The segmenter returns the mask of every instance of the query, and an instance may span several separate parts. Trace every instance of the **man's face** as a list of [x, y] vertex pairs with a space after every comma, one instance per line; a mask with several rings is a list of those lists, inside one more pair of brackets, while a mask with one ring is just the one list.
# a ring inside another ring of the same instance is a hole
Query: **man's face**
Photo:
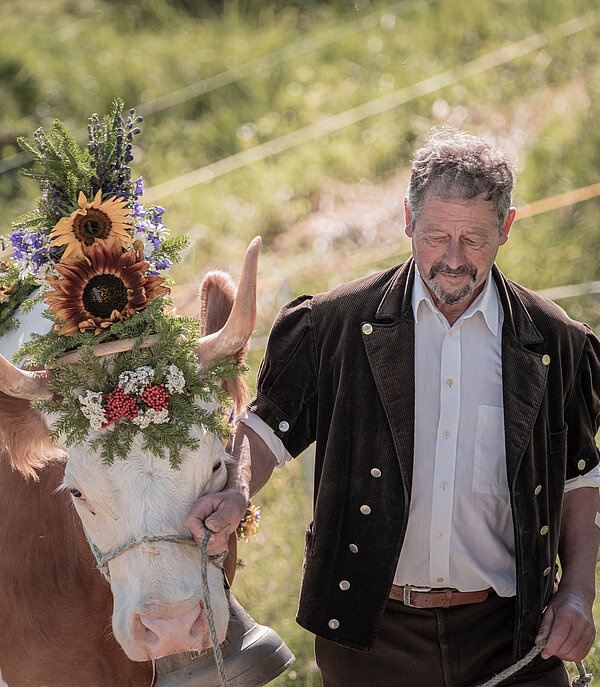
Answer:
[[414, 228], [410, 228], [410, 213], [407, 208], [407, 220], [406, 233], [412, 240], [412, 250], [420, 275], [430, 291], [437, 306], [444, 313], [448, 310], [462, 314], [481, 292], [496, 256], [499, 246], [505, 243], [514, 217], [513, 209], [500, 234], [495, 215], [492, 201], [485, 200], [483, 194], [467, 200], [456, 198], [443, 198], [427, 192], [421, 214], [417, 218]]

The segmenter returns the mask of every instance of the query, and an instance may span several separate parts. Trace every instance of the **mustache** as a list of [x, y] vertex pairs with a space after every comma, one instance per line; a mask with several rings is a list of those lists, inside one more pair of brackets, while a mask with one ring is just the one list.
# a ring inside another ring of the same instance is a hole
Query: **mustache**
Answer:
[[430, 268], [429, 277], [431, 280], [438, 273], [444, 273], [452, 275], [469, 275], [474, 279], [476, 276], [477, 270], [475, 266], [470, 263], [463, 264], [457, 268], [451, 268], [446, 264], [441, 262], [437, 262]]

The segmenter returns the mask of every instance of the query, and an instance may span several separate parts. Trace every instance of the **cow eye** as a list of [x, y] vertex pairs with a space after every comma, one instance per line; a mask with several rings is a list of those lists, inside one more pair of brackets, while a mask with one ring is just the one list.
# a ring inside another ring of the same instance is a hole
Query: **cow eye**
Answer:
[[72, 486], [69, 490], [71, 494], [74, 498], [82, 498], [82, 494], [77, 488], [73, 487]]
[[223, 461], [219, 460], [214, 464], [213, 468], [213, 472], [216, 472], [221, 466]]

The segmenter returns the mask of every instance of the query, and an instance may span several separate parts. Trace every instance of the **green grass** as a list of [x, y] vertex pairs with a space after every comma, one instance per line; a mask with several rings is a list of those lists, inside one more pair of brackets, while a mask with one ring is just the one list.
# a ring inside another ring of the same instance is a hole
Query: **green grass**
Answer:
[[[147, 188], [288, 134], [487, 55], [492, 51], [596, 10], [593, 0], [480, 0], [434, 0], [403, 5], [363, 0], [330, 2], [247, 0], [212, 2], [145, 0], [129, 3], [100, 0], [5, 0], [0, 8], [3, 36], [0, 46], [0, 159], [16, 154], [15, 139], [59, 117], [75, 130], [84, 130], [90, 113], [105, 111], [115, 96], [123, 96], [127, 107], [143, 104], [148, 113], [137, 145], [134, 172], [145, 176]], [[331, 284], [395, 264], [407, 254], [406, 242], [365, 244], [362, 239], [345, 235], [330, 252], [302, 243], [295, 235], [297, 224], [317, 207], [329, 178], [352, 185], [378, 184], [409, 165], [412, 153], [431, 126], [445, 122], [496, 139], [516, 156], [519, 170], [515, 199], [517, 206], [597, 182], [600, 153], [600, 45], [598, 21], [566, 38], [557, 37], [523, 56], [469, 77], [459, 77], [432, 93], [416, 96], [396, 107], [161, 200], [168, 210], [165, 219], [174, 234], [189, 233], [193, 242], [184, 262], [173, 271], [178, 284], [196, 282], [208, 268], [227, 268], [237, 277], [243, 248], [256, 233], [264, 236], [260, 278], [285, 275], [280, 287], [262, 292], [257, 335], [266, 335], [279, 306], [296, 294], [327, 289]], [[310, 457], [279, 470], [256, 500], [263, 508], [262, 533], [239, 550], [247, 565], [237, 577], [233, 591], [257, 620], [277, 628], [298, 658], [294, 667], [272, 684], [317, 687], [321, 681], [313, 665], [312, 637], [294, 623], [302, 560], [304, 526], [311, 519]], [[499, 256], [500, 266], [515, 280], [536, 289], [600, 279], [600, 235], [597, 231], [600, 203], [597, 198], [517, 222]], [[9, 233], [11, 220], [32, 208], [38, 189], [12, 171], [0, 174], [1, 234]], [[180, 98], [177, 104], [155, 110], [172, 93], [246, 65], [255, 65], [246, 74], [198, 95]], [[587, 321], [600, 332], [600, 305], [597, 295], [561, 300], [571, 316]], [[331, 263], [344, 256], [350, 263], [341, 273], [332, 273]], [[252, 351], [250, 380], [255, 376], [262, 351]], [[588, 665], [600, 675], [600, 657], [594, 647]], [[286, 251], [275, 251], [280, 238], [286, 237]], [[256, 61], [270, 55], [268, 67]]]

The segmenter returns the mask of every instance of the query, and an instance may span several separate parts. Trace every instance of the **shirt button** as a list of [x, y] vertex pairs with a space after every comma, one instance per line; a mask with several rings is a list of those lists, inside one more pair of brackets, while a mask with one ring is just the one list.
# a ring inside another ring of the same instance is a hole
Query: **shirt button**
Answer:
[[283, 421], [279, 423], [278, 427], [281, 432], [287, 432], [289, 429], [289, 424], [287, 421]]
[[380, 469], [378, 468], [372, 468], [370, 472], [373, 477], [375, 478], [379, 478], [381, 475], [382, 474]]
[[454, 384], [454, 380], [451, 378], [450, 378], [446, 380], [446, 382], [447, 386], [451, 388]]
[[447, 482], [442, 482], [440, 485], [442, 489], [442, 490], [446, 490], [447, 486], [448, 486]]
[[449, 330], [447, 335], [449, 339], [450, 338], [453, 338], [454, 334], [453, 330]]
[[547, 354], [546, 354], [542, 356], [542, 363], [543, 365], [548, 366], [550, 363], [550, 356]]
[[543, 576], [547, 576], [549, 575], [551, 571], [551, 567], [547, 567], [543, 572]]
[[349, 549], [353, 554], [358, 553], [358, 547], [356, 544], [352, 543], [350, 544], [349, 545]]
[[370, 506], [365, 504], [360, 507], [360, 512], [365, 515], [369, 515], [371, 513], [371, 509]]
[[540, 494], [542, 490], [542, 485], [540, 484], [538, 484], [535, 489], [534, 492], [534, 493], [536, 496]]
[[444, 580], [444, 578], [440, 577], [438, 577], [437, 580], [438, 583], [442, 583]]
[[582, 459], [578, 461], [577, 466], [579, 470], [583, 470], [586, 466], [586, 461]]
[[339, 584], [340, 589], [344, 591], [348, 590], [350, 588], [350, 584], [349, 581], [345, 580], [341, 580]]
[[442, 437], [445, 438], [449, 438], [450, 434], [450, 431], [446, 430], [444, 432], [443, 430]]
[[373, 328], [371, 324], [369, 323], [364, 323], [362, 326], [362, 332], [367, 335], [371, 334], [373, 330]]
[[328, 624], [329, 628], [334, 629], [334, 630], [339, 628], [339, 624], [340, 624], [338, 620], [334, 618], [333, 618], [329, 620]]
[[436, 536], [438, 540], [442, 540], [444, 536], [443, 532], [438, 532], [436, 535]]
[[546, 525], [540, 529], [540, 535], [546, 535], [549, 531], [549, 527]]

